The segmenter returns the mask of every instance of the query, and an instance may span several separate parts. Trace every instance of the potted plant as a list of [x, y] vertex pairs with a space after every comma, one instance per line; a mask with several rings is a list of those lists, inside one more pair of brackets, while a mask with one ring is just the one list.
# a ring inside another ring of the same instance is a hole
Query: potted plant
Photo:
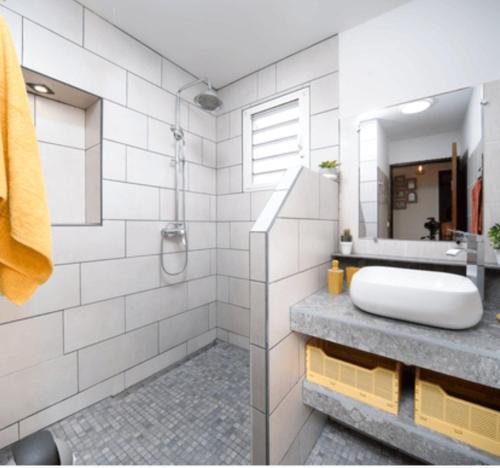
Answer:
[[488, 232], [488, 236], [493, 248], [495, 251], [497, 263], [498, 264], [500, 265], [500, 223], [497, 223], [491, 227]]
[[319, 164], [320, 172], [322, 174], [326, 177], [335, 180], [337, 180], [338, 176], [338, 168], [340, 164], [337, 160], [333, 160], [329, 161], [328, 160], [324, 161]]
[[352, 240], [352, 236], [350, 230], [351, 229], [345, 229], [341, 235], [340, 246], [341, 253], [345, 255], [350, 255], [352, 252], [353, 243]]

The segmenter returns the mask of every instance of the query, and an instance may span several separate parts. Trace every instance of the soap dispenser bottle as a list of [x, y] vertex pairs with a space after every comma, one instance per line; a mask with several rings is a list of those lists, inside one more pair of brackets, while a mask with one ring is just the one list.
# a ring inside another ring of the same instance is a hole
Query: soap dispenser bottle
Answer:
[[328, 288], [330, 293], [337, 295], [342, 293], [343, 289], [344, 275], [344, 271], [341, 269], [339, 269], [339, 264], [338, 260], [332, 260], [332, 268], [328, 270]]

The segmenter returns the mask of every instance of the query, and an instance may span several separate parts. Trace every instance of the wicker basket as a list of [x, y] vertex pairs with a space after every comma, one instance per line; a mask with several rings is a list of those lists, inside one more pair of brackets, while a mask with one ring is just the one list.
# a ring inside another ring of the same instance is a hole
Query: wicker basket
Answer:
[[491, 388], [421, 369], [417, 369], [415, 385], [415, 423], [500, 457], [500, 390]]
[[393, 414], [398, 415], [401, 383], [401, 364], [390, 359], [317, 339], [313, 339], [308, 342], [306, 351], [307, 361], [307, 380], [357, 400]]

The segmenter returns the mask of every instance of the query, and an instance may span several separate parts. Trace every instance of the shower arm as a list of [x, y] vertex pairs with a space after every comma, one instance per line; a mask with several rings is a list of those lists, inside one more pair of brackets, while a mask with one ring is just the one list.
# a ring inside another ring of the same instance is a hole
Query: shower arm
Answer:
[[210, 80], [207, 78], [198, 78], [184, 85], [177, 90], [176, 96], [175, 125], [175, 130], [180, 132], [180, 117], [181, 97], [181, 93], [186, 90], [192, 87], [203, 83], [207, 85], [212, 90], [212, 86]]

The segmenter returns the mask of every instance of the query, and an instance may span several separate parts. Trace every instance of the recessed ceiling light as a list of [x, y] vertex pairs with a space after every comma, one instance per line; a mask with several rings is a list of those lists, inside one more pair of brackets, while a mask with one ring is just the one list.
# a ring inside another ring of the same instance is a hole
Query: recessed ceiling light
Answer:
[[419, 100], [407, 103], [400, 106], [400, 111], [404, 114], [413, 114], [422, 112], [430, 108], [433, 103], [433, 99], [422, 99], [424, 100]]
[[50, 88], [44, 84], [38, 83], [27, 83], [27, 86], [33, 91], [39, 94], [53, 95], [54, 93], [51, 88]]

